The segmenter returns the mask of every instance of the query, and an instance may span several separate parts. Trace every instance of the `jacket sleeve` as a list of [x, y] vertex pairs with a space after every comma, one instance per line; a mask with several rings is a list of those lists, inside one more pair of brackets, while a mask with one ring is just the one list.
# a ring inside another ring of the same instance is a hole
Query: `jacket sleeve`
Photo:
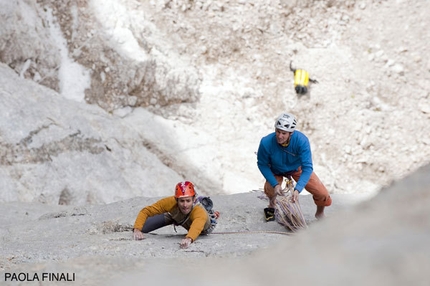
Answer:
[[164, 198], [160, 200], [149, 206], [144, 207], [139, 213], [136, 219], [134, 224], [134, 228], [137, 229], [142, 230], [147, 218], [158, 214], [162, 214], [171, 210], [176, 203], [176, 201], [174, 197], [170, 197]]
[[257, 154], [257, 165], [260, 171], [266, 180], [270, 183], [272, 187], [275, 187], [278, 183], [270, 168], [270, 160], [269, 162], [270, 155], [268, 151], [266, 146], [264, 146], [263, 141], [263, 139], [261, 139]]
[[300, 147], [299, 154], [301, 162], [301, 166], [302, 172], [299, 179], [296, 184], [295, 189], [299, 191], [299, 194], [307, 184], [313, 171], [312, 155], [309, 142], [306, 137], [306, 139], [301, 143]]
[[188, 230], [186, 237], [191, 238], [194, 242], [203, 230], [206, 223], [208, 219], [208, 213], [200, 206], [195, 206], [192, 211], [190, 215], [190, 218], [192, 222], [189, 230]]

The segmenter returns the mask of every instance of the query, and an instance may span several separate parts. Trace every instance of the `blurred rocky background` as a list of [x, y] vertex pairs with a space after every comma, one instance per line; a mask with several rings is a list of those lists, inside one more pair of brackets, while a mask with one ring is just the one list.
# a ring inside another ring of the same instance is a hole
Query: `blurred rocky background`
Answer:
[[[84, 278], [80, 282], [95, 285], [105, 282], [97, 280], [116, 269], [122, 286], [124, 277], [139, 278], [141, 268], [146, 279], [158, 279], [165, 268], [173, 267], [184, 256], [184, 265], [193, 271], [193, 255], [220, 258], [245, 257], [254, 264], [219, 272], [239, 283], [276, 284], [288, 278], [303, 285], [345, 285], [428, 285], [429, 252], [428, 167], [423, 167], [430, 162], [430, 50], [430, 1], [385, 0], [342, 1], [330, 0], [195, 1], [187, 0], [88, 0], [66, 1], [42, 0], [0, 0], [0, 201], [2, 216], [1, 271], [74, 271]], [[141, 244], [131, 241], [128, 231], [139, 209], [158, 197], [172, 194], [174, 185], [184, 179], [193, 181], [201, 194], [213, 195], [225, 215], [220, 230], [279, 230], [280, 225], [263, 223], [261, 209], [266, 203], [251, 196], [263, 186], [264, 181], [257, 168], [255, 154], [261, 137], [273, 131], [274, 119], [285, 110], [298, 116], [298, 128], [311, 139], [315, 170], [335, 199], [326, 221], [313, 224], [313, 206], [309, 196], [303, 196], [301, 201], [311, 225], [310, 230], [284, 242], [282, 248], [272, 248], [279, 237], [267, 234], [236, 236], [214, 236], [187, 252], [179, 252], [175, 244], [179, 235], [144, 240]], [[293, 88], [293, 75], [289, 68], [291, 60], [294, 67], [306, 69], [319, 83], [311, 85], [309, 94], [297, 97]], [[265, 248], [280, 268], [287, 261], [292, 273], [285, 277], [283, 268], [260, 269], [271, 257], [249, 259], [258, 248]], [[375, 200], [352, 207], [351, 201], [358, 202], [377, 194]], [[324, 282], [314, 280], [325, 275], [331, 276]], [[125, 252], [138, 260], [123, 258]], [[249, 273], [248, 277], [227, 274]], [[293, 253], [287, 258], [278, 253]], [[177, 283], [187, 283], [178, 276]], [[311, 277], [305, 273], [320, 273]]]
[[[0, 9], [1, 113], [0, 129], [1, 201], [32, 201], [75, 204], [107, 203], [140, 195], [170, 194], [174, 184], [181, 179], [193, 180], [203, 193], [239, 193], [262, 187], [263, 180], [256, 166], [255, 152], [261, 137], [272, 131], [274, 118], [286, 110], [297, 115], [300, 129], [310, 137], [316, 171], [332, 193], [357, 193], [374, 191], [430, 162], [429, 58], [429, 1], [414, 1], [142, 1], [120, 0], [56, 1], [2, 0]], [[294, 67], [306, 69], [320, 83], [312, 85], [309, 95], [297, 97], [292, 86], [293, 76], [288, 66], [291, 60]]]

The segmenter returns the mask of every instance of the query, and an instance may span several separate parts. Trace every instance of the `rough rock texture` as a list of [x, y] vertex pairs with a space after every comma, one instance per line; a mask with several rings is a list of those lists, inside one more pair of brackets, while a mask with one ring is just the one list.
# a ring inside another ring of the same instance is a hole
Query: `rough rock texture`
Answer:
[[[0, 218], [0, 268], [3, 273], [39, 272], [74, 272], [80, 285], [140, 283], [189, 285], [191, 276], [196, 285], [217, 285], [228, 282], [234, 285], [296, 285], [428, 285], [430, 264], [429, 227], [429, 167], [419, 168], [430, 162], [430, 60], [427, 56], [430, 52], [430, 1], [382, 0], [344, 1], [278, 1], [98, 0], [61, 1], [0, 0]], [[267, 203], [256, 197], [264, 182], [256, 166], [255, 154], [260, 138], [273, 130], [273, 121], [282, 110], [297, 114], [300, 129], [309, 136], [312, 146], [315, 170], [333, 195], [334, 205], [327, 209], [328, 219], [317, 223], [313, 221], [314, 207], [310, 196], [302, 196], [301, 201], [310, 228], [291, 237], [268, 232], [284, 230], [279, 224], [262, 222], [262, 209]], [[172, 194], [172, 186], [184, 178], [193, 181], [201, 193], [210, 194], [223, 214], [218, 231], [254, 231], [258, 233], [217, 234], [199, 239], [187, 250], [179, 250], [177, 243], [184, 234], [167, 228], [141, 242], [131, 241], [130, 228], [139, 209], [159, 197]], [[320, 83], [311, 85], [310, 94], [299, 97], [294, 93], [289, 65], [292, 60], [294, 67], [306, 69]], [[388, 185], [374, 199], [352, 207], [351, 202]], [[415, 174], [402, 181], [396, 181], [417, 170]], [[217, 273], [208, 280], [206, 273]], [[16, 286], [22, 283], [1, 281]]]
[[[430, 182], [430, 164], [407, 178], [384, 189], [372, 199], [364, 195], [338, 194], [333, 195], [334, 204], [327, 209], [327, 218], [317, 222], [313, 217], [315, 209], [311, 196], [300, 196], [300, 204], [310, 228], [288, 235], [279, 234], [286, 231], [283, 226], [275, 222], [266, 223], [263, 218], [263, 208], [267, 205], [267, 201], [260, 199], [260, 192], [213, 196], [214, 207], [222, 213], [214, 234], [200, 237], [187, 249], [179, 249], [179, 242], [185, 233], [180, 227], [176, 234], [171, 226], [146, 235], [146, 239], [139, 241], [132, 240], [131, 228], [139, 209], [157, 199], [140, 197], [106, 205], [78, 207], [68, 206], [52, 206], [15, 202], [2, 204], [0, 238], [2, 242], [0, 250], [0, 269], [3, 278], [6, 273], [28, 273], [32, 278], [36, 272], [40, 277], [43, 272], [75, 274], [78, 285], [121, 285], [132, 283], [191, 285], [283, 285], [287, 283], [293, 285], [428, 285], [430, 281], [427, 271], [430, 266], [430, 200], [428, 189]], [[3, 280], [5, 285], [20, 285], [19, 281]]]
[[[209, 176], [207, 172], [221, 169], [215, 164], [211, 165], [212, 170], [206, 170], [200, 167], [209, 156], [198, 155], [208, 153], [216, 156], [217, 152], [210, 145], [200, 146], [205, 142], [209, 142], [210, 138], [199, 136], [195, 130], [179, 122], [172, 125], [164, 119], [142, 109], [138, 110], [123, 120], [108, 114], [96, 106], [83, 104], [61, 98], [53, 91], [22, 79], [13, 74], [9, 69], [0, 64], [0, 70], [3, 75], [0, 79], [0, 94], [2, 98], [1, 112], [8, 120], [2, 121], [0, 137], [0, 174], [2, 189], [0, 201], [32, 201], [53, 204], [67, 204], [76, 205], [113, 202], [139, 195], [153, 196], [170, 195], [174, 185], [185, 176], [194, 178], [198, 187], [199, 181], [204, 182], [201, 186], [204, 191], [215, 194], [220, 192], [221, 186], [214, 181], [218, 178], [215, 174]], [[191, 136], [199, 140], [188, 142], [186, 138]], [[184, 144], [176, 143], [172, 138], [183, 140]], [[157, 133], [162, 129], [167, 133]], [[207, 176], [208, 180], [198, 179]], [[183, 163], [189, 163], [186, 169]], [[165, 142], [161, 146], [158, 142]]]
[[[169, 55], [176, 60], [174, 62], [160, 52], [156, 45], [164, 45], [162, 38], [156, 43], [147, 42], [147, 33], [157, 33], [156, 29], [146, 20], [142, 26], [143, 11], [135, 8], [136, 3], [129, 2], [128, 11], [120, 2], [82, 1], [73, 2], [47, 1], [10, 1], [3, 12], [6, 25], [3, 29], [5, 36], [3, 40], [5, 48], [3, 52], [2, 61], [24, 76], [73, 98], [78, 97], [67, 90], [70, 86], [58, 80], [60, 76], [73, 76], [70, 72], [70, 67], [79, 64], [88, 81], [85, 91], [85, 100], [89, 103], [97, 104], [109, 112], [127, 106], [163, 106], [186, 102], [196, 101], [199, 95], [198, 86], [199, 79], [194, 68], [182, 62], [179, 56]], [[131, 13], [135, 11], [132, 15], [121, 14], [124, 27], [117, 27], [118, 13]], [[30, 36], [36, 40], [32, 42]]]
[[[216, 152], [186, 153], [194, 158], [176, 156], [179, 137], [172, 136], [167, 142], [147, 140], [144, 130], [137, 130], [147, 149], [183, 178], [191, 179], [208, 191], [231, 193], [244, 192], [261, 187], [264, 182], [256, 167], [254, 153], [261, 137], [273, 130], [273, 120], [281, 112], [287, 110], [298, 115], [300, 129], [310, 137], [313, 150], [315, 169], [332, 193], [352, 193], [374, 191], [402, 177], [428, 162], [430, 157], [429, 117], [430, 63], [428, 58], [430, 37], [428, 12], [430, 7], [429, 1], [189, 1], [142, 1], [120, 0], [54, 1], [0, 0], [0, 59], [20, 76], [59, 92], [53, 97], [89, 103], [118, 116], [115, 120], [120, 121], [141, 107], [168, 120], [165, 124], [173, 126], [182, 122], [190, 132], [186, 142], [195, 141], [193, 133], [205, 138], [200, 144]], [[0, 124], [0, 134], [16, 131], [14, 142], [2, 137], [2, 149], [27, 139], [31, 131], [46, 130], [47, 123], [32, 117], [32, 112], [22, 108], [28, 117], [5, 116]], [[311, 86], [310, 94], [301, 97], [295, 96], [289, 64], [292, 59], [294, 67], [306, 69], [319, 83]], [[24, 171], [36, 180], [42, 180], [46, 162], [38, 159], [38, 163]], [[12, 120], [39, 122], [27, 131], [7, 130]], [[31, 99], [29, 92], [15, 104], [24, 108], [31, 101], [37, 110], [40, 103]], [[87, 172], [99, 172], [104, 181], [111, 176], [107, 168], [94, 169], [90, 167]], [[11, 161], [8, 173], [23, 173], [22, 166]], [[81, 156], [95, 151], [83, 144], [76, 152]], [[6, 175], [4, 181], [24, 185], [17, 176]], [[159, 184], [159, 177], [145, 176], [145, 180], [152, 186]], [[62, 171], [51, 170], [53, 179], [65, 180]], [[120, 187], [127, 193], [138, 193], [127, 179], [128, 186]], [[166, 185], [173, 185], [177, 177], [163, 176]], [[85, 134], [102, 145], [110, 145], [102, 138]], [[74, 136], [75, 131], [85, 129], [77, 125], [67, 136]], [[131, 146], [141, 145], [141, 141], [128, 141]], [[54, 190], [58, 199], [64, 187]], [[122, 142], [121, 135], [109, 139]], [[85, 176], [77, 176], [75, 180], [85, 181]], [[1, 96], [1, 105], [5, 105], [6, 96]], [[15, 85], [22, 86], [27, 84], [18, 80]], [[9, 87], [4, 87], [5, 95], [10, 93]], [[123, 151], [134, 153], [128, 146]], [[27, 193], [35, 192], [26, 185]], [[72, 152], [64, 155], [70, 160]], [[8, 189], [15, 188], [5, 183]], [[134, 172], [127, 168], [123, 172]], [[89, 200], [96, 202], [111, 200]]]

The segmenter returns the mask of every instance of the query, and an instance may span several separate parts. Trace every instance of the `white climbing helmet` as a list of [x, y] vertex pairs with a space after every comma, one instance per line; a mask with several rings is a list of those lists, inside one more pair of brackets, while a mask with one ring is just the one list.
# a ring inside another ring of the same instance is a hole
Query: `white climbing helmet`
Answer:
[[292, 132], [295, 130], [297, 122], [295, 116], [289, 113], [284, 113], [280, 115], [275, 122], [275, 128], [278, 129], [288, 132]]

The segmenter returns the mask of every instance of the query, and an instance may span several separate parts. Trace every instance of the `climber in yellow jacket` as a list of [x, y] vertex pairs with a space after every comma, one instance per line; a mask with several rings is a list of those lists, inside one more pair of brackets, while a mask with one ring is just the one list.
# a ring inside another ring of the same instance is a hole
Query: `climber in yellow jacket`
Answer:
[[196, 204], [196, 194], [193, 183], [187, 181], [177, 183], [175, 190], [175, 195], [168, 197], [162, 199], [149, 206], [144, 207], [139, 213], [135, 221], [133, 235], [135, 240], [140, 240], [144, 239], [144, 234], [165, 226], [173, 224], [176, 226], [180, 225], [189, 231], [179, 245], [182, 248], [187, 248], [191, 243], [195, 241], [200, 234], [208, 234], [214, 229], [213, 219], [218, 219], [219, 213], [215, 211], [216, 217], [212, 218], [202, 205]]

